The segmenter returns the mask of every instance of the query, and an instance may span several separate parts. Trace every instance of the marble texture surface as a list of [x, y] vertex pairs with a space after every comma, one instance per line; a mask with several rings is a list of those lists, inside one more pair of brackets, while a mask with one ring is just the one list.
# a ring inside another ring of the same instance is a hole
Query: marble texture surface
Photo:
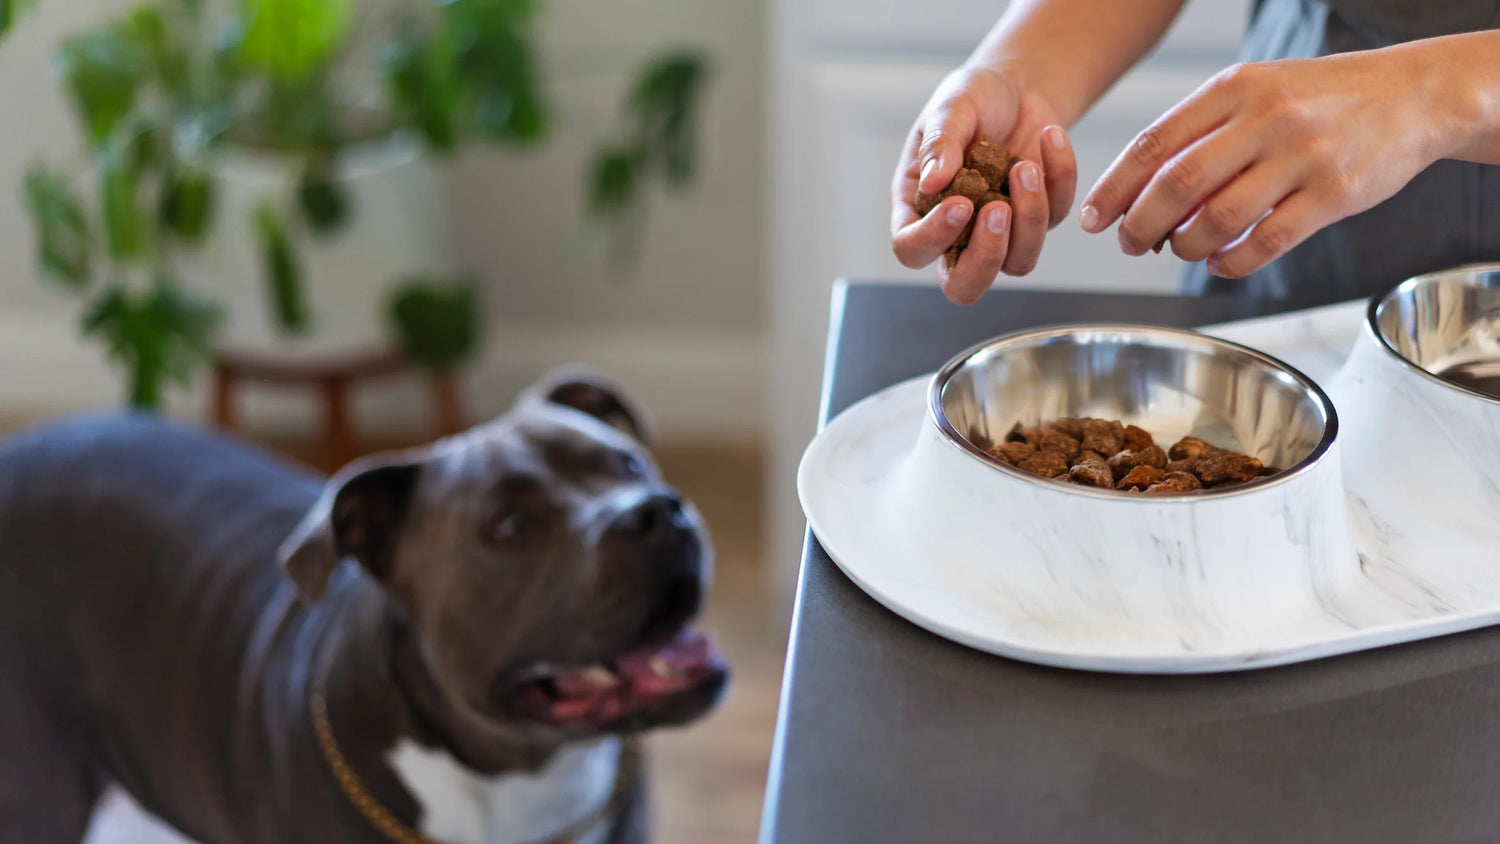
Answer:
[[799, 474], [799, 493], [814, 531], [832, 558], [862, 588], [896, 613], [940, 635], [1000, 655], [1063, 667], [1138, 673], [1191, 673], [1239, 670], [1306, 660], [1500, 622], [1500, 461], [1500, 404], [1477, 401], [1406, 370], [1363, 331], [1364, 301], [1208, 328], [1204, 332], [1259, 349], [1301, 370], [1331, 394], [1340, 419], [1339, 441], [1310, 472], [1235, 495], [1175, 501], [1100, 500], [994, 471], [943, 439], [925, 414], [926, 377], [899, 384], [852, 407], [830, 423], [808, 449]]

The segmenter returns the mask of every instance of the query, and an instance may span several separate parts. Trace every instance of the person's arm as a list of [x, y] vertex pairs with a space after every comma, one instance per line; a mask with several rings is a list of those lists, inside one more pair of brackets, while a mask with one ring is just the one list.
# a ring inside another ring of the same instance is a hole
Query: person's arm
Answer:
[[[1047, 230], [1067, 217], [1076, 188], [1076, 162], [1064, 127], [1072, 124], [1160, 38], [1186, 0], [1016, 0], [962, 67], [945, 78], [917, 119], [900, 156], [892, 186], [892, 246], [903, 265], [923, 268], [939, 258], [973, 219], [973, 233], [957, 264], [940, 268], [944, 292], [955, 302], [975, 302], [1000, 272], [1023, 276], [1036, 265]], [[1010, 203], [993, 202], [978, 210], [963, 196], [950, 197], [923, 218], [912, 203], [919, 185], [925, 194], [938, 194], [961, 168], [965, 149], [981, 139], [1000, 143], [1023, 160], [1010, 173]]]
[[1175, 254], [1187, 261], [1207, 260], [1211, 273], [1240, 278], [1262, 267], [1324, 227], [1387, 200], [1430, 164], [1444, 158], [1500, 165], [1500, 30], [1425, 39], [1380, 49], [1315, 58], [1239, 65], [1216, 77], [1140, 134], [1092, 189], [1079, 212], [1083, 228], [1095, 233], [1122, 219], [1119, 235], [1122, 250], [1136, 256], [1168, 237]]
[[1021, 87], [1035, 92], [1051, 103], [1065, 127], [1070, 127], [1122, 76], [1161, 40], [1186, 0], [1135, 0], [1131, 2], [1099, 2], [1095, 0], [1016, 0], [966, 62], [1005, 72]]

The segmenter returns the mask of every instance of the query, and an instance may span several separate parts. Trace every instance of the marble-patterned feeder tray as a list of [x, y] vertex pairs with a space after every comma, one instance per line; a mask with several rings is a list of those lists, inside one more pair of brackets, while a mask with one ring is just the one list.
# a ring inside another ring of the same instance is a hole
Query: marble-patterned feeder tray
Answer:
[[[934, 426], [928, 406], [930, 376], [900, 383], [851, 407], [830, 422], [808, 448], [798, 474], [799, 495], [814, 533], [841, 569], [873, 598], [920, 627], [977, 649], [1026, 661], [1078, 669], [1133, 673], [1211, 673], [1281, 665], [1500, 624], [1500, 403], [1454, 390], [1397, 359], [1369, 327], [1369, 305], [1362, 301], [1200, 329], [1280, 359], [1325, 388], [1338, 412], [1338, 447], [1328, 458], [1343, 465], [1317, 483], [1341, 485], [1343, 518], [1338, 542], [1304, 537], [1310, 520], [1287, 513], [1283, 528], [1263, 504], [1245, 518], [1256, 519], [1263, 536], [1313, 555], [1301, 582], [1282, 571], [1262, 583], [1256, 571], [1243, 572], [1243, 587], [1200, 592], [1192, 577], [1195, 543], [1215, 540], [1195, 535], [1189, 543], [1164, 539], [1155, 555], [1137, 541], [1122, 560], [1103, 552], [1094, 559], [1049, 559], [1045, 548], [1078, 547], [1075, 538], [1058, 544], [1036, 533], [1097, 530], [1087, 522], [1038, 524], [1034, 515], [1008, 524], [1001, 515], [1028, 496], [978, 502], [997, 515], [991, 523], [958, 524], [928, 490], [912, 490], [911, 455]], [[1280, 507], [1297, 508], [1298, 496], [1327, 496], [1305, 484], [1283, 494]], [[1216, 522], [1197, 518], [1194, 529]]]

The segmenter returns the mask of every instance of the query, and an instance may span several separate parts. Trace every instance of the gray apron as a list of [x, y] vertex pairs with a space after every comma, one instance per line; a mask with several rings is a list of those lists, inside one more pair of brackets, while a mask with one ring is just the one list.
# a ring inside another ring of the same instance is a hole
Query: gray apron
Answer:
[[[1293, 298], [1309, 304], [1362, 298], [1381, 293], [1412, 275], [1471, 262], [1500, 260], [1500, 167], [1444, 160], [1431, 165], [1394, 196], [1371, 209], [1324, 228], [1274, 262], [1245, 279], [1231, 280], [1212, 276], [1201, 262], [1187, 266], [1183, 282], [1186, 293], [1244, 293], [1267, 298]], [[1244, 61], [1301, 58], [1382, 47], [1414, 39], [1500, 27], [1500, 0], [1469, 2], [1455, 0], [1259, 0], [1241, 53]]]

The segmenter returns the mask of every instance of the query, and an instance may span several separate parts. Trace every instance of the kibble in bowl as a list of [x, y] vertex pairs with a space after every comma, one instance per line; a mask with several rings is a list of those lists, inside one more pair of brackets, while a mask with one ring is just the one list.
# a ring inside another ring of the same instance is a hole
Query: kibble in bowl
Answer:
[[1311, 466], [1331, 447], [1338, 426], [1332, 404], [1316, 384], [1284, 364], [1251, 349], [1186, 330], [1130, 325], [1084, 325], [1042, 329], [1009, 335], [963, 352], [935, 376], [929, 396], [934, 423], [954, 444], [997, 469], [1042, 482], [1063, 484], [1089, 495], [1215, 496], [1273, 482]]

